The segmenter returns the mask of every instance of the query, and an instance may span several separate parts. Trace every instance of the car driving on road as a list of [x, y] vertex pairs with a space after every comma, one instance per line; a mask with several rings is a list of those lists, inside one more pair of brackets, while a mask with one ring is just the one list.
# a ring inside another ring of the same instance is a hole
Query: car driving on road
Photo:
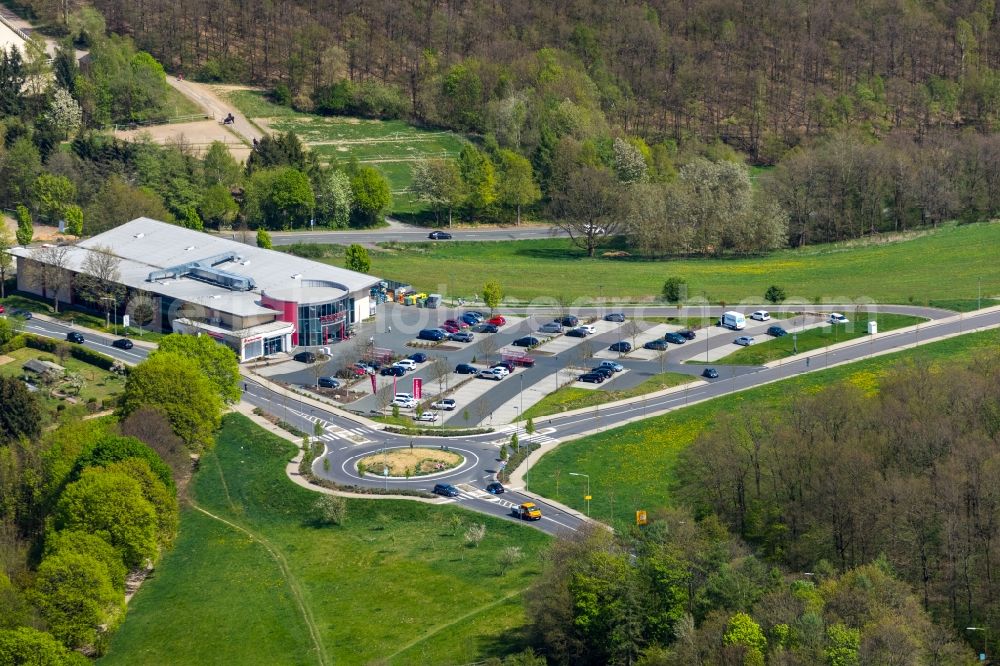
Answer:
[[625, 322], [625, 317], [624, 313], [609, 313], [603, 318], [607, 321], [621, 323]]
[[753, 312], [750, 316], [750, 318], [757, 321], [767, 321], [771, 319], [771, 317], [768, 311], [760, 310]]
[[441, 495], [448, 497], [454, 497], [459, 495], [460, 491], [454, 486], [450, 484], [439, 483], [435, 485], [432, 492]]
[[532, 502], [525, 502], [518, 506], [513, 507], [511, 512], [513, 516], [523, 520], [540, 520], [542, 516], [540, 509]]
[[80, 332], [72, 331], [66, 334], [66, 340], [78, 344], [83, 344], [85, 340], [83, 335]]
[[492, 482], [486, 486], [486, 491], [491, 494], [504, 494], [505, 490], [504, 486], [498, 482]]
[[849, 319], [842, 314], [838, 313], [831, 313], [829, 316], [828, 322], [832, 324], [844, 324], [849, 323]]
[[714, 368], [707, 368], [701, 373], [704, 378], [714, 379], [719, 377], [718, 371]]
[[771, 326], [766, 331], [767, 335], [774, 337], [781, 337], [787, 335], [787, 331], [779, 326]]
[[428, 238], [432, 240], [445, 240], [452, 239], [452, 235], [449, 233], [441, 231], [434, 231], [428, 234]]
[[754, 342], [754, 338], [751, 336], [739, 336], [734, 340], [734, 344], [741, 346], [751, 346]]
[[113, 341], [112, 345], [117, 348], [121, 349], [126, 350], [132, 349], [134, 345], [132, 341], [126, 338], [120, 338]]

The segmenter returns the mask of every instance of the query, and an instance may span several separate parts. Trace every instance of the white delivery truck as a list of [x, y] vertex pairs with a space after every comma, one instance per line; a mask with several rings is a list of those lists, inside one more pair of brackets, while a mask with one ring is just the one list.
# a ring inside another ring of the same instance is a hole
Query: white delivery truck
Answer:
[[723, 313], [722, 317], [720, 319], [720, 325], [733, 330], [741, 330], [745, 328], [746, 324], [745, 316], [741, 313], [733, 311], [728, 311]]

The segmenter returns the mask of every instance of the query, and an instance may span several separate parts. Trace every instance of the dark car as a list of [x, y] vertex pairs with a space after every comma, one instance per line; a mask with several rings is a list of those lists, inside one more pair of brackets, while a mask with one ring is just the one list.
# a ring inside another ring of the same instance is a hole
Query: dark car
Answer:
[[603, 318], [607, 321], [621, 323], [625, 321], [625, 315], [622, 313], [609, 313]]
[[411, 354], [408, 358], [413, 361], [417, 363], [422, 363], [426, 362], [428, 358], [426, 354], [421, 352], [416, 352], [418, 353]]
[[481, 323], [472, 327], [473, 332], [490, 333], [496, 333], [499, 331], [499, 327], [497, 325], [489, 323]]
[[459, 332], [449, 334], [449, 340], [460, 342], [467, 343], [474, 341], [474, 337], [473, 333], [463, 331]]
[[121, 338], [113, 341], [112, 346], [120, 349], [127, 350], [133, 348], [133, 342], [126, 338]]
[[697, 337], [694, 331], [687, 329], [676, 332], [677, 334], [689, 341], [693, 340]]
[[539, 339], [531, 336], [525, 336], [514, 340], [511, 344], [515, 346], [524, 347], [530, 347], [535, 346], [539, 344]]
[[10, 316], [24, 319], [25, 320], [32, 320], [33, 316], [32, 312], [22, 309], [15, 309], [10, 312]]
[[405, 375], [406, 371], [405, 367], [401, 366], [394, 366], [383, 367], [380, 371], [380, 376], [393, 376], [400, 377]]
[[422, 329], [418, 334], [418, 339], [439, 342], [445, 339], [447, 334], [443, 331], [435, 328], [436, 329]]
[[711, 379], [719, 378], [719, 374], [717, 370], [713, 368], [707, 368], [703, 371], [702, 376]]
[[466, 324], [470, 326], [478, 324], [482, 319], [471, 313], [465, 313], [461, 315], [460, 320]]
[[559, 320], [562, 325], [566, 327], [575, 327], [579, 324], [579, 320], [576, 316], [568, 315], [563, 317]]
[[663, 351], [667, 349], [668, 347], [667, 341], [663, 339], [657, 339], [646, 343], [642, 346], [646, 349], [650, 350]]
[[434, 231], [428, 234], [428, 238], [434, 240], [445, 240], [452, 239], [452, 235], [449, 233], [441, 231]]
[[595, 372], [591, 372], [580, 375], [577, 380], [580, 381], [590, 383], [602, 383], [606, 378], [603, 374]]
[[320, 376], [317, 381], [318, 386], [322, 388], [330, 388], [332, 389], [339, 388], [340, 384], [339, 380], [332, 377], [326, 376]]
[[787, 335], [787, 331], [779, 326], [772, 326], [767, 329], [766, 334], [775, 337], [781, 337]]
[[687, 341], [685, 337], [675, 332], [664, 334], [664, 338], [667, 342], [680, 345], [685, 343]]
[[72, 331], [66, 334], [66, 340], [78, 344], [83, 344], [85, 340], [84, 341], [84, 337], [80, 332]]
[[460, 374], [475, 374], [479, 371], [477, 368], [469, 364], [465, 363], [461, 363], [456, 366], [455, 373]]
[[621, 353], [627, 353], [632, 351], [632, 347], [631, 343], [623, 341], [619, 341], [614, 343], [609, 346], [609, 350]]
[[485, 314], [482, 312], [473, 310], [468, 310], [464, 314], [475, 316], [479, 321], [483, 321], [485, 318]]
[[507, 369], [509, 373], [512, 373], [516, 367], [514, 363], [510, 361], [503, 360], [496, 363], [494, 363], [492, 367], [499, 367], [497, 366], [503, 367]]
[[294, 355], [293, 358], [296, 361], [304, 363], [314, 363], [317, 359], [316, 353], [309, 351], [303, 351]]
[[609, 366], [598, 366], [591, 369], [589, 373], [596, 373], [608, 378], [612, 377], [614, 374], [614, 370]]
[[450, 484], [436, 484], [433, 489], [433, 493], [449, 497], [457, 497], [461, 492], [454, 486]]
[[589, 334], [584, 329], [578, 328], [572, 328], [564, 334], [568, 337], [584, 338]]
[[504, 494], [505, 490], [504, 486], [498, 482], [492, 482], [486, 486], [486, 491], [491, 494], [497, 495], [498, 494]]

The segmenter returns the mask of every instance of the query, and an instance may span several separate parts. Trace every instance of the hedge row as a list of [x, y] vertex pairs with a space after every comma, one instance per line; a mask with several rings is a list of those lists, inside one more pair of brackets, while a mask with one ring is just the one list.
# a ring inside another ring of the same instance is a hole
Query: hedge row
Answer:
[[[8, 352], [27, 347], [48, 353], [57, 354], [60, 349], [64, 350], [71, 356], [76, 359], [108, 371], [114, 366], [116, 360], [109, 356], [85, 347], [71, 344], [32, 334], [22, 333], [12, 338], [3, 348], [2, 352]], [[126, 372], [130, 369], [126, 366]]]

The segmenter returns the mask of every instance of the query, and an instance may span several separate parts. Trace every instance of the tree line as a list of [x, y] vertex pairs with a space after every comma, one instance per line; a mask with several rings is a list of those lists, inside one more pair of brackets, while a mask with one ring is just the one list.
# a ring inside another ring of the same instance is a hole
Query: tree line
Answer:
[[[186, 336], [166, 336], [156, 352], [128, 373], [124, 392], [114, 416], [88, 420], [61, 419], [44, 409], [39, 399], [17, 377], [0, 377], [0, 599], [0, 663], [89, 664], [83, 653], [102, 654], [125, 615], [126, 579], [151, 570], [176, 537], [179, 518], [178, 500], [192, 472], [192, 455], [212, 445], [224, 404], [239, 400], [239, 374], [235, 353], [209, 339]], [[25, 335], [1, 336], [4, 351], [26, 344]]]

